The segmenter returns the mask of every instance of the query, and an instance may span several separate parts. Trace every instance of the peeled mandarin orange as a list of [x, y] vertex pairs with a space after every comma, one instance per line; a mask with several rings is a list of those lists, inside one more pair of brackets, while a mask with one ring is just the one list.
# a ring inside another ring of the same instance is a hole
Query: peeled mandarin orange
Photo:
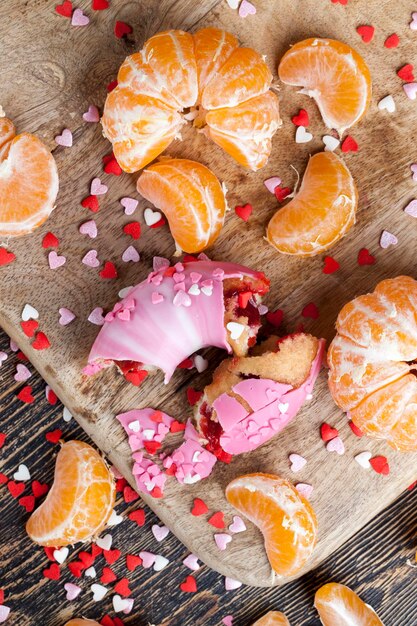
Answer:
[[257, 473], [242, 476], [233, 480], [226, 488], [226, 497], [229, 503], [259, 527], [264, 537], [266, 553], [272, 568], [278, 576], [292, 576], [301, 570], [310, 557], [316, 544], [317, 532], [317, 521], [315, 513], [307, 500], [303, 498], [292, 484], [279, 476], [268, 474]]
[[383, 624], [373, 609], [362, 601], [359, 596], [348, 587], [344, 585], [336, 583], [328, 583], [320, 588], [316, 593], [314, 605], [319, 614], [323, 626], [383, 626]]
[[55, 468], [54, 482], [44, 502], [36, 509], [27, 522], [26, 530], [30, 538], [39, 545], [56, 547], [70, 545], [80, 541], [87, 541], [101, 532], [111, 515], [115, 499], [115, 481], [107, 465], [99, 453], [86, 443], [74, 440], [63, 444], [57, 456]]
[[331, 152], [322, 152], [312, 156], [308, 163], [299, 191], [289, 203], [277, 211], [270, 221], [267, 228], [267, 241], [279, 251], [285, 254], [301, 256], [312, 256], [327, 250], [343, 237], [354, 224], [358, 200], [356, 186], [348, 169], [341, 159]]
[[58, 174], [55, 160], [46, 146], [35, 136], [28, 133], [23, 133], [16, 136], [13, 123], [7, 118], [0, 118], [0, 237], [18, 236], [30, 233], [47, 219], [54, 207], [54, 203], [58, 192]]
[[254, 623], [253, 626], [291, 626], [288, 620], [284, 614], [280, 612], [276, 611], [270, 611], [265, 615]]
[[365, 435], [378, 439], [384, 439], [397, 450], [417, 450], [417, 379], [415, 375], [417, 354], [417, 281], [405, 275], [379, 282], [373, 293], [360, 296], [345, 305], [339, 313], [336, 324], [337, 334], [329, 348], [328, 355], [330, 391], [336, 403], [344, 410], [349, 412], [349, 416]]
[[364, 60], [353, 48], [339, 41], [328, 39], [307, 39], [296, 44], [287, 51], [280, 62], [278, 69], [279, 78], [286, 84], [303, 87], [302, 93], [314, 98], [318, 106], [323, 119], [327, 127], [335, 129], [341, 134], [361, 119], [367, 110], [371, 101], [372, 86], [370, 72]]
[[81, 618], [75, 618], [66, 623], [65, 626], [100, 626], [100, 624], [94, 620], [87, 619]]
[[179, 138], [181, 125], [193, 117], [195, 128], [205, 127], [205, 134], [219, 145], [243, 166], [256, 170], [267, 162], [271, 149], [271, 139], [281, 123], [277, 96], [269, 91], [273, 77], [262, 56], [252, 49], [239, 47], [237, 39], [231, 34], [217, 28], [205, 28], [193, 35], [176, 30], [159, 33], [148, 40], [141, 51], [126, 58], [118, 72], [118, 86], [107, 96], [102, 121], [105, 136], [112, 142], [115, 155], [122, 169], [130, 173], [144, 167], [163, 151], [175, 138]]
[[193, 253], [199, 252], [210, 246], [217, 238], [223, 224], [227, 205], [223, 188], [217, 178], [208, 168], [201, 164], [190, 160], [162, 158], [161, 160], [145, 169], [139, 178], [137, 184], [138, 192], [166, 215], [178, 251]]

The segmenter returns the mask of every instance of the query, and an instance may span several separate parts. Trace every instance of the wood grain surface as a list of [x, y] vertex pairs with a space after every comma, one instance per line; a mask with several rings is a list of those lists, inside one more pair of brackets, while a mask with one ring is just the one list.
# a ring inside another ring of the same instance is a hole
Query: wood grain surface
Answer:
[[[81, 118], [89, 104], [103, 105], [106, 84], [113, 79], [124, 56], [140, 48], [144, 40], [159, 29], [177, 27], [195, 30], [204, 25], [217, 25], [237, 33], [242, 41], [264, 53], [275, 75], [278, 59], [291, 43], [313, 35], [338, 38], [353, 44], [364, 54], [374, 78], [374, 98], [366, 119], [351, 131], [361, 149], [345, 158], [358, 184], [360, 200], [357, 226], [331, 252], [342, 268], [330, 277], [322, 273], [323, 258], [298, 259], [281, 256], [263, 241], [264, 227], [278, 205], [262, 184], [263, 179], [278, 174], [288, 186], [294, 185], [297, 177], [291, 165], [303, 172], [309, 154], [322, 149], [321, 136], [326, 132], [313, 104], [294, 90], [280, 86], [283, 127], [275, 136], [271, 161], [260, 173], [247, 173], [191, 127], [183, 132], [184, 141], [173, 144], [168, 153], [200, 160], [214, 170], [229, 188], [229, 206], [251, 202], [255, 212], [246, 225], [232, 212], [211, 254], [212, 258], [243, 263], [266, 272], [273, 284], [266, 304], [286, 310], [285, 331], [290, 331], [303, 321], [307, 330], [331, 340], [338, 310], [353, 296], [371, 290], [380, 279], [402, 273], [415, 275], [415, 234], [417, 225], [401, 211], [416, 191], [408, 169], [413, 157], [410, 146], [416, 141], [415, 104], [406, 98], [394, 70], [414, 58], [415, 34], [407, 27], [414, 4], [408, 0], [386, 2], [357, 0], [344, 7], [322, 0], [289, 0], [260, 2], [256, 16], [243, 20], [223, 2], [125, 2], [113, 0], [110, 11], [91, 12], [87, 1], [77, 3], [92, 17], [88, 28], [75, 28], [55, 14], [50, 4], [39, 0], [11, 2], [7, 0], [0, 5], [1, 46], [3, 62], [1, 104], [20, 130], [34, 131], [52, 147], [59, 169], [61, 185], [55, 212], [46, 225], [29, 237], [6, 243], [18, 259], [1, 270], [0, 299], [0, 324], [16, 341], [91, 438], [133, 484], [128, 444], [113, 415], [132, 408], [154, 406], [182, 419], [191, 413], [184, 396], [187, 385], [202, 388], [222, 355], [209, 350], [210, 369], [201, 376], [189, 371], [177, 372], [168, 386], [163, 386], [161, 374], [149, 378], [139, 390], [127, 384], [111, 370], [87, 381], [80, 373], [98, 329], [86, 321], [93, 307], [111, 308], [120, 289], [146, 277], [153, 254], [172, 256], [175, 247], [168, 231], [144, 228], [138, 247], [142, 258], [139, 265], [121, 263], [121, 253], [131, 242], [122, 231], [122, 225], [132, 220], [124, 215], [118, 201], [124, 195], [135, 195], [135, 176], [110, 177], [102, 174], [101, 157], [111, 149], [97, 125], [87, 124]], [[323, 371], [312, 400], [282, 434], [256, 452], [237, 458], [229, 467], [218, 465], [210, 479], [192, 487], [181, 487], [172, 480], [162, 501], [143, 498], [184, 543], [214, 569], [249, 584], [264, 586], [274, 583], [258, 531], [254, 527], [234, 540], [223, 554], [216, 548], [211, 532], [189, 513], [194, 495], [202, 496], [213, 510], [221, 509], [231, 516], [223, 495], [225, 484], [247, 470], [276, 472], [294, 479], [288, 468], [288, 453], [299, 452], [309, 460], [305, 471], [296, 478], [314, 485], [312, 501], [320, 522], [319, 544], [307, 569], [317, 565], [395, 499], [416, 476], [416, 455], [398, 455], [382, 443], [359, 440], [352, 435], [345, 418], [331, 401]], [[93, 244], [78, 233], [78, 225], [92, 215], [79, 205], [95, 175], [110, 186], [96, 219], [100, 234]], [[27, 301], [40, 311], [40, 325], [52, 342], [50, 350], [35, 352], [19, 328], [21, 309]], [[353, 461], [353, 455], [365, 449], [388, 455], [391, 469], [389, 478], [366, 473]], [[319, 424], [326, 420], [339, 428], [348, 452], [341, 458], [326, 452], [318, 435]], [[314, 140], [305, 146], [296, 145], [290, 117], [301, 106], [308, 108]], [[118, 281], [101, 280], [97, 271], [80, 264], [84, 254], [94, 246], [101, 261], [115, 261], [119, 275]], [[64, 267], [50, 271], [41, 241], [48, 229], [60, 237], [59, 253], [68, 257]], [[367, 47], [354, 31], [361, 22], [378, 25], [375, 40]], [[55, 147], [53, 139], [65, 126], [73, 130], [74, 146], [70, 149]], [[378, 251], [379, 235], [384, 228], [396, 234], [400, 244], [385, 251]], [[398, 111], [392, 116], [377, 110], [376, 103], [388, 93], [394, 94]], [[122, 41], [112, 35], [116, 18], [133, 26], [133, 35]], [[66, 306], [77, 314], [77, 320], [63, 329], [58, 323], [58, 307]], [[376, 254], [376, 265], [359, 268], [356, 258], [362, 246]], [[314, 323], [299, 316], [304, 305], [314, 300], [321, 313]], [[401, 44], [396, 50], [385, 50], [383, 40], [394, 31], [401, 33]]]

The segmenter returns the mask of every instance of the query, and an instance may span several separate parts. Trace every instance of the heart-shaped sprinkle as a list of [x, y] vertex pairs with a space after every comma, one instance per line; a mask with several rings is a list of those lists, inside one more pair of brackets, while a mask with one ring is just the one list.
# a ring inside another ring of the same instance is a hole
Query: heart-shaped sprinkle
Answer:
[[337, 437], [339, 434], [338, 430], [332, 427], [327, 423], [323, 423], [320, 427], [320, 435], [323, 441], [327, 442]]
[[108, 0], [93, 0], [92, 3], [92, 9], [97, 11], [104, 10], [108, 8], [109, 8], [109, 4]]
[[412, 199], [414, 200], [410, 201], [408, 205], [404, 208], [404, 212], [413, 217], [417, 217], [417, 199]]
[[291, 471], [295, 473], [303, 469], [307, 463], [307, 461], [305, 458], [298, 454], [290, 454], [289, 456], [289, 460], [291, 464], [290, 467]]
[[143, 567], [146, 569], [152, 567], [155, 561], [156, 555], [147, 551], [142, 551], [138, 554], [142, 560]]
[[60, 15], [65, 17], [70, 18], [73, 10], [72, 3], [70, 0], [65, 0], [62, 4], [58, 5], [55, 6], [55, 9], [56, 13]]
[[380, 240], [380, 244], [381, 248], [385, 249], [389, 247], [390, 246], [398, 244], [398, 240], [396, 236], [388, 231], [384, 230], [381, 235]]
[[85, 577], [90, 578], [95, 578], [97, 575], [96, 571], [93, 565], [92, 567], [87, 568], [84, 573]]
[[242, 334], [245, 329], [245, 326], [239, 323], [235, 322], [228, 322], [226, 326], [227, 330], [230, 332], [230, 336], [232, 340], [235, 340], [239, 338]]
[[65, 307], [61, 307], [59, 310], [60, 317], [59, 320], [59, 324], [63, 326], [65, 326], [71, 323], [76, 317], [76, 315], [69, 309]]
[[82, 259], [82, 263], [89, 267], [90, 267], [94, 268], [99, 266], [100, 262], [97, 257], [97, 250], [94, 249], [87, 252]]
[[146, 224], [151, 227], [160, 221], [162, 216], [160, 212], [156, 211], [154, 211], [150, 208], [146, 208], [143, 215]]
[[393, 33], [393, 34], [387, 37], [384, 43], [384, 46], [389, 49], [394, 48], [398, 46], [400, 41], [399, 36], [395, 33]]
[[89, 21], [90, 21], [87, 15], [86, 16], [80, 8], [76, 8], [73, 13], [72, 15], [71, 24], [74, 26], [84, 26], [88, 25]]
[[34, 337], [35, 333], [39, 326], [39, 325], [38, 321], [34, 320], [28, 320], [26, 321], [21, 321], [20, 325], [25, 335], [30, 338]]
[[313, 135], [309, 132], [308, 132], [304, 126], [298, 126], [296, 132], [295, 136], [295, 140], [297, 144], [302, 144], [310, 142], [313, 138]]
[[356, 28], [357, 33], [361, 36], [361, 37], [364, 43], [370, 43], [374, 37], [375, 32], [375, 28], [373, 26], [369, 25], [362, 25]]
[[374, 256], [370, 254], [368, 249], [364, 248], [363, 248], [359, 251], [358, 256], [358, 264], [362, 266], [365, 265], [371, 265], [375, 264], [376, 260]]
[[326, 274], [332, 274], [337, 271], [340, 267], [340, 265], [333, 257], [329, 256], [325, 256], [324, 259], [323, 273]]
[[392, 95], [387, 95], [387, 96], [380, 100], [377, 105], [379, 110], [383, 111], [385, 110], [390, 113], [394, 113], [396, 110], [396, 105], [394, 99]]
[[27, 380], [31, 377], [31, 373], [27, 367], [24, 364], [20, 363], [16, 365], [16, 374], [14, 375], [14, 379], [18, 382], [24, 382]]
[[241, 517], [234, 515], [233, 518], [233, 522], [229, 525], [228, 529], [230, 532], [235, 534], [238, 533], [246, 531], [246, 527], [245, 523]]
[[397, 74], [403, 81], [407, 82], [411, 82], [415, 80], [414, 75], [414, 66], [411, 64], [406, 64], [400, 68], [397, 72]]
[[67, 407], [64, 406], [63, 409], [63, 420], [68, 423], [72, 419], [72, 415]]
[[331, 135], [324, 135], [322, 138], [325, 147], [324, 150], [327, 151], [332, 152], [336, 150], [339, 146], [340, 144], [340, 140], [336, 138]]
[[60, 564], [64, 563], [64, 562], [68, 556], [69, 552], [69, 551], [68, 547], [63, 546], [63, 547], [54, 550], [53, 555], [54, 559]]
[[98, 196], [92, 195], [85, 197], [81, 202], [81, 206], [88, 209], [93, 212], [98, 212], [100, 207], [97, 197]]
[[82, 590], [79, 586], [72, 583], [65, 583], [63, 588], [67, 591], [66, 598], [67, 600], [71, 601], [78, 597]]
[[88, 319], [88, 321], [96, 325], [100, 326], [104, 324], [103, 310], [104, 309], [100, 307], [96, 307], [90, 314], [87, 319]]
[[225, 589], [228, 591], [235, 590], [241, 587], [243, 583], [229, 577], [225, 577]]
[[71, 131], [66, 128], [62, 131], [61, 135], [57, 135], [55, 138], [55, 142], [59, 145], [65, 147], [72, 147], [73, 143], [73, 137]]
[[34, 402], [35, 400], [34, 396], [32, 394], [32, 387], [28, 385], [27, 385], [17, 394], [17, 398], [21, 401], [29, 404]]
[[256, 13], [256, 8], [252, 3], [247, 0], [242, 0], [241, 4], [240, 4], [238, 13], [241, 18], [245, 18], [250, 15], [255, 15]]
[[151, 528], [153, 534], [156, 540], [159, 542], [163, 541], [166, 538], [170, 531], [169, 530], [166, 526], [160, 526], [156, 524], [153, 524]]
[[108, 592], [108, 589], [102, 585], [97, 583], [93, 583], [90, 588], [93, 594], [93, 600], [96, 602], [100, 601], [105, 597]]
[[404, 85], [403, 84], [403, 89], [408, 98], [412, 100], [415, 100], [417, 96], [417, 83], [413, 82], [412, 82]]
[[131, 222], [123, 226], [123, 232], [128, 235], [132, 237], [135, 240], [139, 239], [139, 238], [141, 234], [141, 227], [139, 222], [135, 221], [136, 222]]
[[223, 618], [222, 617], [222, 621], [224, 625], [225, 626], [233, 626], [233, 622], [234, 618], [233, 615], [228, 615]]
[[4, 247], [0, 247], [0, 266], [3, 266], [8, 264], [12, 262], [16, 259], [16, 257], [13, 252], [8, 252]]
[[207, 369], [208, 365], [208, 360], [203, 358], [201, 355], [195, 355], [194, 358], [194, 364], [198, 372], [201, 373]]
[[319, 311], [317, 305], [313, 302], [309, 302], [303, 309], [301, 313], [303, 317], [314, 319], [318, 319], [319, 315]]
[[339, 455], [343, 455], [345, 451], [345, 448], [342, 439], [338, 436], [328, 441], [328, 442], [326, 446], [327, 451], [330, 452], [335, 452]]
[[229, 7], [234, 10], [238, 8], [240, 0], [226, 0]]
[[130, 605], [130, 600], [126, 598], [122, 598], [119, 594], [115, 594], [112, 599], [112, 602], [115, 613], [124, 612]]
[[39, 331], [36, 336], [35, 340], [32, 343], [32, 347], [36, 350], [41, 350], [48, 349], [51, 345], [49, 340], [45, 333]]
[[180, 584], [180, 589], [185, 592], [192, 593], [196, 592], [197, 590], [197, 584], [195, 578], [194, 579], [191, 575], [187, 576], [187, 577], [184, 582]]
[[0, 366], [8, 357], [7, 353], [3, 351], [0, 351]]
[[100, 119], [100, 116], [98, 108], [94, 105], [89, 105], [89, 106], [88, 110], [84, 113], [83, 114], [82, 118], [83, 117], [84, 121], [91, 123], [98, 123]]
[[208, 512], [208, 508], [204, 501], [203, 500], [199, 498], [195, 498], [193, 503], [193, 507], [190, 513], [194, 516], [200, 516]]
[[157, 292], [152, 292], [151, 296], [151, 300], [152, 304], [159, 304], [164, 301], [164, 296], [161, 294]]
[[46, 249], [50, 247], [58, 247], [59, 243], [59, 239], [51, 232], [47, 232], [43, 238], [42, 243], [42, 247]]
[[122, 21], [117, 20], [115, 24], [114, 31], [115, 36], [120, 39], [121, 38], [129, 34], [133, 31], [132, 27], [128, 24]]
[[187, 567], [193, 571], [196, 571], [200, 569], [200, 565], [198, 561], [198, 557], [195, 554], [191, 554], [188, 556], [182, 561], [183, 565]]
[[295, 486], [300, 495], [302, 495], [304, 498], [309, 499], [310, 498], [313, 491], [313, 486], [307, 483], [299, 483]]
[[56, 563], [52, 563], [49, 568], [44, 569], [43, 572], [43, 576], [51, 580], [59, 580], [60, 576], [60, 572], [59, 565]]
[[208, 523], [215, 527], [215, 528], [222, 529], [225, 527], [224, 518], [224, 513], [221, 511], [219, 511], [215, 513], [209, 518]]
[[90, 188], [90, 194], [93, 195], [97, 196], [106, 194], [108, 190], [108, 187], [104, 184], [102, 183], [100, 178], [97, 177], [92, 180]]
[[412, 177], [414, 181], [417, 181], [417, 162], [416, 164], [412, 164], [410, 167], [411, 173], [412, 171]]
[[20, 464], [17, 471], [13, 474], [13, 476], [14, 480], [19, 481], [25, 481], [30, 480], [31, 476], [29, 471], [26, 465], [22, 464]]
[[379, 474], [387, 475], [390, 473], [390, 469], [387, 458], [381, 455], [371, 458], [369, 462], [374, 471]]
[[97, 546], [98, 546], [104, 550], [110, 550], [112, 543], [112, 536], [108, 533], [102, 537], [98, 537], [95, 542]]
[[39, 313], [37, 309], [31, 305], [26, 303], [22, 311], [21, 317], [23, 321], [27, 321], [30, 319], [38, 319], [39, 317]]
[[93, 239], [97, 237], [98, 232], [97, 227], [95, 220], [88, 220], [80, 225], [79, 230], [80, 233], [84, 235], [88, 235], [89, 237]]
[[351, 152], [357, 152], [359, 148], [357, 143], [354, 139], [354, 138], [349, 135], [343, 140], [341, 147], [342, 152], [346, 153]]
[[268, 191], [273, 194], [276, 187], [278, 187], [281, 183], [282, 182], [280, 178], [276, 176], [264, 180], [264, 184]]
[[191, 306], [192, 302], [190, 296], [182, 290], [178, 290], [173, 300], [173, 302], [174, 306], [178, 307], [183, 306], [187, 307]]
[[253, 208], [251, 204], [246, 204], [242, 206], [236, 206], [235, 208], [235, 212], [243, 221], [248, 222], [249, 218], [253, 211]]
[[278, 403], [278, 408], [280, 413], [284, 415], [287, 413], [289, 407], [289, 403]]
[[62, 255], [58, 255], [55, 250], [53, 250], [49, 252], [48, 257], [48, 261], [50, 269], [56, 269], [62, 266], [66, 263], [66, 257]]
[[304, 109], [300, 109], [297, 115], [293, 116], [291, 119], [294, 125], [307, 127], [309, 124], [309, 117], [308, 112]]
[[214, 535], [214, 539], [216, 544], [218, 548], [222, 551], [226, 550], [227, 546], [232, 540], [232, 536], [226, 533], [217, 533], [215, 534]]
[[163, 569], [169, 564], [169, 560], [161, 555], [156, 555], [155, 557], [155, 561], [153, 566], [153, 570], [157, 572], [161, 571]]
[[138, 252], [134, 247], [135, 246], [130, 245], [123, 253], [122, 256], [122, 260], [125, 262], [137, 262], [140, 260], [140, 256]]
[[413, 12], [412, 15], [412, 20], [409, 25], [411, 30], [417, 30], [417, 12]]
[[372, 453], [368, 451], [365, 451], [358, 454], [354, 457], [355, 461], [362, 467], [365, 469], [370, 469], [371, 467], [370, 460], [372, 456]]
[[136, 209], [138, 205], [138, 200], [128, 197], [123, 197], [120, 201], [121, 205], [124, 207], [124, 211], [127, 216], [132, 215]]

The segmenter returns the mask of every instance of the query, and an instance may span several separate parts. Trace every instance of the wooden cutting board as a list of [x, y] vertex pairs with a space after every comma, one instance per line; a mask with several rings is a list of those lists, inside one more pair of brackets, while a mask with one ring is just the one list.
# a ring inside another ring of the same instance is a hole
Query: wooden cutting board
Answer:
[[[139, 282], [148, 274], [153, 254], [172, 256], [175, 246], [167, 228], [153, 230], [143, 225], [143, 234], [136, 246], [141, 254], [140, 264], [122, 263], [121, 252], [133, 242], [122, 231], [123, 224], [142, 217], [143, 201], [133, 218], [125, 216], [118, 200], [125, 195], [135, 196], [136, 175], [110, 176], [102, 173], [101, 157], [111, 150], [98, 125], [85, 123], [81, 116], [91, 103], [102, 107], [107, 89], [125, 55], [141, 48], [143, 41], [158, 30], [169, 28], [197, 29], [210, 24], [235, 32], [243, 42], [265, 54], [275, 76], [278, 60], [291, 43], [312, 36], [335, 37], [353, 45], [367, 58], [374, 80], [374, 99], [365, 120], [351, 131], [361, 149], [344, 157], [358, 184], [360, 199], [357, 225], [331, 252], [341, 265], [334, 275], [322, 274], [323, 258], [299, 259], [279, 255], [262, 239], [266, 224], [279, 205], [262, 184], [264, 179], [278, 174], [289, 187], [297, 182], [293, 166], [303, 173], [309, 155], [323, 148], [321, 138], [326, 132], [313, 102], [293, 89], [280, 86], [281, 108], [284, 125], [274, 138], [272, 158], [260, 173], [248, 173], [191, 127], [183, 131], [184, 142], [171, 145], [169, 154], [200, 160], [214, 170], [229, 188], [229, 206], [252, 202], [255, 212], [245, 224], [231, 211], [218, 241], [210, 253], [213, 259], [238, 262], [264, 271], [273, 283], [266, 304], [286, 310], [283, 332], [293, 330], [302, 320], [307, 330], [331, 340], [338, 311], [351, 297], [373, 289], [378, 280], [404, 273], [417, 277], [415, 258], [417, 223], [402, 210], [417, 191], [408, 167], [416, 157], [416, 103], [406, 98], [395, 69], [415, 59], [416, 33], [408, 28], [414, 1], [350, 0], [347, 7], [324, 0], [255, 0], [257, 15], [242, 19], [221, 0], [196, 3], [191, 0], [129, 2], [112, 0], [110, 10], [94, 13], [86, 0], [76, 3], [92, 18], [88, 27], [72, 28], [69, 20], [54, 14], [53, 3], [22, 1], [0, 3], [0, 45], [2, 64], [1, 105], [19, 129], [37, 133], [54, 151], [60, 174], [60, 191], [55, 212], [48, 222], [31, 236], [5, 243], [18, 260], [0, 269], [0, 323], [15, 340], [93, 440], [134, 486], [128, 442], [114, 415], [130, 409], [153, 406], [184, 420], [190, 413], [184, 392], [188, 385], [201, 389], [224, 354], [209, 350], [210, 368], [203, 374], [179, 370], [166, 387], [159, 372], [137, 389], [109, 370], [92, 379], [82, 378], [81, 371], [98, 328], [86, 321], [93, 307], [111, 308], [121, 288]], [[250, 471], [274, 472], [314, 486], [312, 501], [320, 523], [319, 543], [305, 571], [314, 567], [389, 504], [417, 477], [417, 454], [397, 454], [384, 444], [356, 438], [350, 431], [346, 418], [331, 400], [323, 371], [312, 399], [280, 436], [254, 452], [235, 459], [230, 466], [218, 464], [210, 479], [186, 488], [171, 480], [164, 500], [144, 499], [185, 545], [208, 565], [226, 575], [252, 585], [267, 586], [275, 584], [256, 527], [235, 537], [224, 553], [215, 548], [212, 526], [190, 514], [193, 497], [203, 497], [212, 511], [224, 510], [228, 521], [233, 513], [223, 497], [225, 485], [234, 477]], [[29, 303], [40, 311], [40, 325], [52, 342], [50, 350], [35, 352], [18, 325], [24, 303]], [[388, 456], [392, 472], [388, 478], [363, 470], [352, 458], [363, 449]], [[80, 260], [91, 247], [97, 249], [99, 258], [116, 262], [119, 280], [101, 280], [96, 270], [85, 267]], [[324, 420], [339, 428], [347, 449], [343, 457], [327, 453], [317, 431]], [[94, 216], [79, 205], [95, 175], [109, 185], [109, 193], [100, 199], [101, 211]], [[294, 127], [289, 118], [301, 107], [308, 108], [314, 140], [302, 146], [294, 144]], [[51, 271], [41, 241], [48, 229], [60, 238], [59, 253], [67, 257], [66, 265]], [[289, 471], [288, 453], [297, 452], [309, 459], [306, 468], [296, 476]], [[80, 223], [95, 216], [100, 233], [93, 241], [78, 233]], [[71, 149], [56, 147], [53, 138], [66, 126], [72, 130], [75, 143]], [[116, 19], [131, 23], [134, 33], [126, 40], [117, 40], [112, 32]], [[360, 24], [376, 25], [375, 41], [366, 46], [354, 30]], [[398, 108], [394, 115], [378, 111], [376, 103], [387, 94], [393, 94]], [[364, 246], [377, 256], [375, 266], [358, 267], [356, 254]], [[384, 251], [377, 245], [383, 228], [397, 235], [399, 244]], [[65, 328], [58, 324], [58, 308], [64, 306], [74, 311], [78, 319]], [[300, 317], [303, 306], [313, 300], [321, 313], [315, 322]], [[401, 37], [399, 48], [388, 50], [382, 45], [386, 37], [396, 31]]]

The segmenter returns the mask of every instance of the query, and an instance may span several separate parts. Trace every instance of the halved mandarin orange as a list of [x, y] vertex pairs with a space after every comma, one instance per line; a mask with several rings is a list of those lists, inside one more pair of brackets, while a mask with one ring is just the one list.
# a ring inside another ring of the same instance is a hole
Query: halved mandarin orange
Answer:
[[137, 182], [137, 188], [139, 193], [157, 208], [163, 211], [169, 223], [171, 233], [174, 238], [178, 252], [197, 253], [209, 247], [217, 238], [223, 224], [227, 205], [223, 188], [219, 181], [212, 171], [200, 163], [185, 159], [177, 159], [161, 158], [161, 160], [145, 169], [140, 176]]
[[100, 625], [97, 621], [83, 618], [74, 618], [65, 624], [65, 626], [100, 626]]
[[57, 169], [55, 161], [51, 153], [41, 140], [29, 133], [23, 133], [16, 136], [14, 124], [7, 118], [0, 118], [0, 237], [11, 237], [23, 235], [30, 233], [44, 222], [53, 210], [59, 186]]
[[272, 568], [278, 576], [292, 576], [301, 570], [311, 556], [317, 540], [317, 520], [313, 509], [310, 504], [289, 481], [272, 474], [255, 473], [242, 476], [231, 481], [226, 488], [226, 497], [229, 503], [256, 525], [262, 533], [264, 538], [266, 553]]
[[270, 611], [265, 615], [254, 623], [253, 626], [290, 626], [290, 623], [286, 617], [282, 612], [274, 611]]
[[348, 587], [344, 585], [336, 583], [328, 583], [320, 588], [316, 593], [314, 605], [319, 614], [323, 626], [383, 626], [382, 622], [372, 607], [371, 607], [361, 600], [359, 596]]
[[115, 483], [114, 478], [107, 465], [99, 453], [86, 443], [74, 440], [63, 444], [57, 456], [53, 484], [44, 502], [33, 512], [26, 525], [26, 530], [30, 538], [39, 545], [56, 547], [71, 545], [81, 541], [86, 541], [99, 534], [106, 524], [111, 515], [115, 500]]
[[[124, 171], [132, 172], [143, 168], [164, 150], [179, 134], [181, 125], [192, 118], [197, 129], [207, 126], [205, 133], [241, 164], [254, 170], [265, 165], [271, 150], [271, 139], [280, 124], [277, 96], [270, 91], [272, 75], [263, 57], [254, 50], [239, 47], [237, 39], [231, 34], [217, 28], [205, 28], [193, 35], [176, 30], [159, 33], [148, 40], [141, 51], [126, 58], [118, 73], [118, 86], [107, 96], [102, 121], [105, 136], [112, 142], [116, 158]], [[219, 109], [218, 115], [208, 118], [207, 113]], [[269, 93], [269, 98], [258, 97]]]
[[398, 450], [417, 450], [417, 379], [415, 375], [417, 354], [417, 281], [406, 275], [379, 282], [373, 293], [360, 296], [345, 305], [339, 313], [336, 324], [337, 334], [330, 345], [328, 353], [329, 375], [329, 388], [336, 403], [344, 410], [349, 412], [349, 416], [365, 435], [378, 439], [383, 439]]
[[362, 56], [349, 46], [339, 41], [328, 39], [312, 38], [300, 42], [292, 46], [284, 55], [279, 65], [278, 70], [279, 77], [284, 83], [295, 86], [301, 86], [303, 93], [315, 99], [323, 119], [327, 127], [335, 129], [342, 135], [344, 131], [352, 126], [361, 119], [368, 109], [371, 100], [372, 88], [371, 74]]
[[319, 254], [331, 247], [344, 236], [354, 224], [358, 200], [356, 187], [350, 172], [341, 159], [331, 152], [321, 152], [312, 156], [308, 163], [299, 191], [289, 203], [277, 211], [270, 221], [267, 228], [267, 241], [279, 251], [285, 254], [301, 256], [311, 256]]

